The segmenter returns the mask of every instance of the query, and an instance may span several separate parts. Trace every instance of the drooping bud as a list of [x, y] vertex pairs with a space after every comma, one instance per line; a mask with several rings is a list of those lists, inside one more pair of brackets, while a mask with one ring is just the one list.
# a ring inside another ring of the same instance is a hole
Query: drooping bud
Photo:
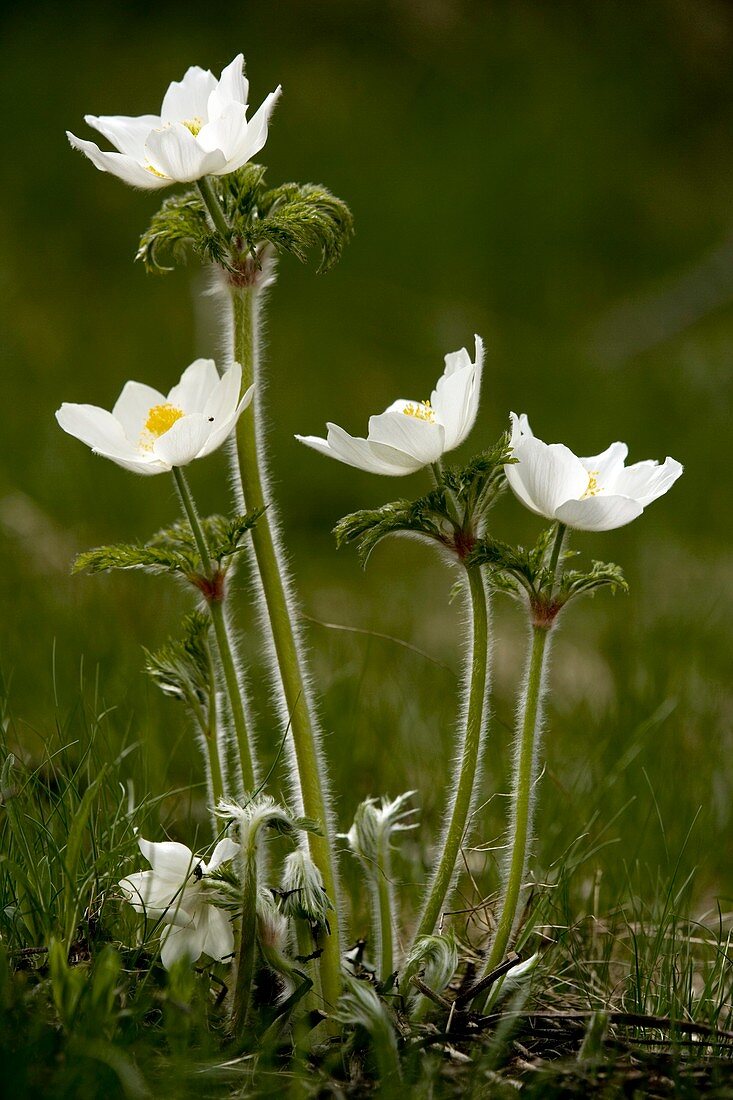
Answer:
[[408, 981], [410, 977], [421, 973], [425, 984], [436, 993], [442, 993], [453, 977], [458, 967], [458, 951], [453, 935], [427, 935], [419, 938], [413, 946], [406, 960], [404, 973]]
[[280, 912], [286, 916], [304, 920], [329, 932], [328, 912], [333, 906], [325, 891], [321, 873], [307, 852], [299, 848], [288, 855], [284, 863], [280, 901]]

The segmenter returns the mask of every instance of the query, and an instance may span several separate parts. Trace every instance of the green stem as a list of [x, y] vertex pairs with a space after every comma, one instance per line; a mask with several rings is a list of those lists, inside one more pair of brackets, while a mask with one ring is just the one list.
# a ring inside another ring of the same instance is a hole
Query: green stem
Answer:
[[213, 658], [209, 647], [207, 646], [209, 681], [209, 702], [207, 718], [207, 741], [214, 805], [217, 805], [224, 792], [224, 784], [219, 753], [217, 708], [217, 681]]
[[249, 1022], [256, 957], [257, 909], [257, 856], [256, 845], [253, 838], [251, 842], [243, 843], [242, 858], [242, 905], [241, 920], [236, 960], [236, 977], [233, 998], [232, 1020], [233, 1034], [238, 1037], [243, 1035]]
[[555, 587], [559, 578], [559, 574], [561, 566], [561, 555], [566, 541], [567, 527], [564, 523], [558, 523], [549, 563], [549, 569], [553, 579], [553, 588]]
[[197, 187], [206, 206], [215, 228], [220, 235], [228, 242], [230, 237], [230, 228], [214, 190], [213, 186], [209, 177], [204, 177], [197, 181]]
[[[290, 723], [295, 761], [290, 770], [293, 797], [301, 803], [304, 814], [320, 823], [323, 835], [309, 834], [310, 853], [322, 876], [325, 890], [335, 907], [330, 936], [326, 938], [320, 960], [321, 984], [327, 1008], [335, 1008], [341, 989], [340, 945], [334, 827], [327, 799], [325, 780], [325, 763], [322, 757], [320, 739], [292, 606], [288, 578], [277, 543], [272, 503], [266, 488], [266, 474], [259, 450], [259, 404], [262, 392], [258, 384], [253, 408], [246, 410], [239, 421], [236, 436], [235, 484], [240, 490], [240, 502], [248, 511], [263, 509], [264, 513], [252, 530], [252, 542], [270, 627], [276, 660], [274, 675], [279, 678], [284, 707], [283, 720]], [[242, 365], [242, 389], [258, 382], [259, 324], [259, 290], [255, 287], [231, 287], [234, 333], [234, 357]]]
[[520, 711], [515, 742], [515, 765], [511, 797], [512, 817], [510, 830], [509, 853], [499, 917], [493, 941], [483, 972], [487, 975], [503, 961], [515, 926], [526, 867], [528, 850], [532, 837], [534, 790], [538, 744], [542, 718], [542, 693], [550, 632], [545, 627], [533, 626], [524, 700]]
[[376, 897], [379, 922], [379, 937], [380, 955], [379, 964], [381, 981], [386, 982], [394, 972], [394, 926], [391, 881], [391, 863], [387, 846], [389, 842], [387, 830], [382, 830], [378, 839], [376, 874]]
[[[238, 745], [244, 789], [251, 792], [255, 789], [255, 776], [249, 742], [242, 692], [223, 604], [220, 598], [215, 596], [207, 600], [216, 639], [219, 656]], [[213, 579], [213, 569], [211, 557], [199, 516], [186, 478], [181, 468], [174, 467], [172, 471], [178, 493], [193, 534], [207, 579]], [[218, 756], [218, 743], [215, 750]]]
[[472, 646], [470, 656], [470, 681], [462, 748], [455, 784], [455, 794], [448, 816], [443, 843], [443, 849], [431, 881], [418, 926], [413, 938], [413, 946], [420, 937], [432, 934], [456, 875], [458, 858], [474, 799], [478, 766], [485, 734], [488, 706], [489, 655], [488, 646], [488, 600], [480, 567], [472, 566], [467, 568], [472, 624]]
[[193, 693], [187, 695], [187, 703], [194, 716], [204, 742], [204, 752], [207, 763], [207, 783], [209, 804], [212, 810], [212, 820], [216, 832], [218, 832], [218, 825], [216, 816], [213, 812], [223, 794], [223, 781], [218, 752], [215, 717], [212, 724], [212, 708], [215, 690], [215, 682], [211, 681], [210, 688], [212, 703], [209, 708], [208, 716]]

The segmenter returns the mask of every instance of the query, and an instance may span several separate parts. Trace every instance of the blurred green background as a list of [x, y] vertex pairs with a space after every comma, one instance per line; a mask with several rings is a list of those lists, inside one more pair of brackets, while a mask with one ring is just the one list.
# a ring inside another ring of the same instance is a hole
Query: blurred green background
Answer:
[[[683, 479], [639, 521], [623, 531], [574, 540], [586, 555], [620, 562], [632, 583], [630, 597], [603, 597], [569, 614], [557, 642], [539, 818], [538, 865], [544, 868], [581, 833], [613, 842], [578, 873], [601, 866], [609, 903], [635, 883], [653, 892], [656, 869], [672, 867], [685, 844], [680, 873], [693, 872], [696, 911], [731, 905], [731, 701], [724, 691], [731, 649], [728, 390], [732, 338], [733, 8], [725, 2], [480, 3], [467, 0], [283, 1], [204, 9], [201, 5], [10, 5], [3, 16], [0, 68], [6, 150], [2, 165], [0, 402], [4, 411], [0, 508], [1, 662], [10, 690], [14, 739], [29, 759], [58, 734], [72, 740], [80, 687], [89, 707], [106, 708], [114, 738], [141, 742], [128, 767], [158, 793], [191, 781], [197, 762], [183, 713], [145, 680], [140, 645], [157, 646], [176, 628], [188, 597], [164, 581], [141, 577], [70, 578], [73, 553], [101, 542], [144, 537], [175, 516], [173, 487], [166, 478], [135, 479], [59, 432], [52, 413], [64, 399], [110, 406], [130, 376], [166, 390], [195, 355], [217, 350], [210, 320], [196, 305], [203, 278], [195, 268], [153, 278], [132, 262], [136, 244], [161, 196], [136, 193], [69, 150], [63, 130], [90, 137], [82, 115], [155, 112], [167, 84], [194, 63], [217, 71], [243, 49], [255, 105], [280, 81], [285, 89], [263, 157], [271, 180], [321, 181], [352, 205], [358, 233], [340, 265], [325, 278], [286, 259], [267, 314], [268, 389], [274, 478], [305, 612], [317, 621], [396, 635], [441, 664], [378, 637], [308, 625], [341, 827], [364, 795], [418, 788], [426, 827], [413, 843], [427, 860], [449, 777], [461, 611], [447, 602], [454, 576], [420, 547], [398, 541], [379, 550], [365, 576], [350, 552], [336, 553], [329, 529], [343, 513], [425, 488], [421, 475], [400, 482], [361, 474], [298, 448], [293, 433], [319, 433], [328, 418], [355, 432], [396, 397], [424, 398], [442, 370], [442, 355], [483, 335], [488, 353], [481, 413], [464, 458], [503, 431], [509, 409], [528, 412], [537, 435], [592, 454], [620, 436], [635, 460], [672, 454], [687, 466]], [[512, 606], [497, 607], [495, 715], [487, 764], [486, 795], [505, 789], [507, 746], [523, 652], [523, 623]], [[191, 476], [202, 509], [226, 507], [225, 465], [220, 455], [197, 465]], [[505, 539], [534, 539], [538, 522], [508, 497], [495, 511], [495, 533]], [[481, 814], [476, 840], [491, 844], [502, 830], [502, 799], [493, 799]], [[240, 603], [245, 648], [260, 681], [260, 646], [244, 591]], [[163, 815], [172, 831], [187, 835], [188, 800], [169, 799]], [[266, 741], [277, 743], [262, 689]]]

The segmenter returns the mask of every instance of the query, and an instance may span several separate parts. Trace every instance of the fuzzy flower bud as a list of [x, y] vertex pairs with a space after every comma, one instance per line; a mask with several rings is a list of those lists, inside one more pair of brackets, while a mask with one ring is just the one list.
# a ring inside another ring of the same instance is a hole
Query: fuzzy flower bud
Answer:
[[405, 962], [405, 974], [408, 978], [421, 972], [426, 985], [437, 993], [441, 993], [453, 978], [458, 966], [458, 950], [453, 936], [435, 935], [427, 935], [419, 938], [412, 948]]
[[305, 920], [312, 925], [316, 925], [329, 931], [328, 912], [333, 906], [325, 891], [321, 873], [307, 853], [300, 848], [287, 855], [284, 865], [282, 880], [280, 910], [285, 916]]

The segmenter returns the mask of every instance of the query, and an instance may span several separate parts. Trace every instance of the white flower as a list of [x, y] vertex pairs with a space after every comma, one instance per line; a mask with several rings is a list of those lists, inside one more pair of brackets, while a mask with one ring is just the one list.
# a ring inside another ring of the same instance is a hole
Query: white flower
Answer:
[[388, 407], [383, 414], [370, 417], [367, 439], [353, 437], [336, 425], [329, 422], [327, 438], [296, 435], [298, 440], [320, 452], [362, 470], [390, 476], [399, 476], [409, 474], [439, 460], [443, 454], [456, 448], [468, 435], [476, 419], [479, 402], [484, 349], [480, 336], [475, 336], [475, 363], [465, 348], [445, 356], [445, 369], [428, 401], [419, 402], [400, 399]]
[[212, 873], [239, 854], [239, 846], [229, 838], [219, 841], [208, 864], [197, 858], [187, 846], [176, 842], [155, 843], [139, 838], [138, 843], [142, 853], [151, 865], [151, 870], [131, 874], [118, 884], [135, 911], [155, 920], [160, 920], [166, 925], [161, 938], [161, 960], [168, 970], [179, 959], [185, 957], [192, 963], [196, 963], [203, 953], [220, 962], [233, 954], [234, 946], [233, 930], [228, 916], [217, 904], [219, 892], [216, 882], [211, 881]]
[[221, 445], [234, 428], [241, 413], [251, 402], [254, 390], [252, 385], [240, 400], [241, 367], [236, 363], [220, 378], [213, 360], [198, 359], [186, 369], [179, 382], [166, 396], [145, 384], [132, 381], [126, 383], [111, 413], [96, 406], [64, 403], [56, 413], [56, 419], [63, 430], [84, 442], [96, 453], [108, 458], [124, 468], [145, 475], [166, 472], [209, 454]]
[[668, 456], [662, 464], [649, 460], [624, 467], [628, 449], [624, 443], [615, 442], [599, 455], [580, 458], [562, 444], [546, 444], [533, 436], [526, 415], [512, 415], [511, 450], [518, 462], [504, 466], [508, 483], [520, 501], [537, 514], [579, 530], [604, 531], [621, 527], [639, 516], [647, 505], [667, 492], [683, 471], [682, 465]]
[[253, 158], [266, 144], [269, 120], [280, 93], [280, 87], [270, 94], [248, 122], [247, 117], [248, 82], [243, 73], [244, 57], [240, 53], [222, 72], [218, 81], [210, 71], [195, 67], [189, 68], [181, 81], [171, 83], [163, 99], [160, 115], [124, 116], [85, 116], [85, 121], [110, 141], [118, 151], [103, 151], [94, 143], [66, 132], [72, 147], [83, 152], [99, 170], [111, 173], [131, 185], [145, 189], [158, 189], [175, 183], [196, 181], [207, 175], [221, 175], [235, 171]]

